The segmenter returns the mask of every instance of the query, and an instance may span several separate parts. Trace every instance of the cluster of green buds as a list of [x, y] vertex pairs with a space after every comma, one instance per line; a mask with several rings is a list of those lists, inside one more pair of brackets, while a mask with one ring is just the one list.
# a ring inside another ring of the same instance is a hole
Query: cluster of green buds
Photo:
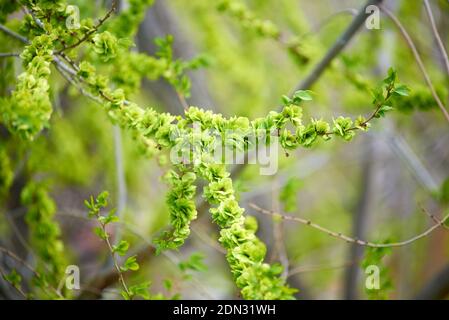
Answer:
[[183, 245], [184, 242], [190, 234], [190, 222], [197, 218], [197, 212], [195, 204], [195, 195], [196, 187], [194, 184], [197, 176], [192, 172], [188, 172], [179, 174], [174, 171], [170, 171], [165, 178], [171, 188], [168, 193], [166, 202], [168, 207], [170, 218], [170, 222], [173, 228], [173, 232], [166, 232], [159, 238], [155, 240], [157, 246], [158, 252], [164, 249], [175, 249]]
[[49, 86], [48, 79], [50, 75], [50, 65], [53, 58], [52, 55], [53, 42], [54, 38], [50, 35], [42, 35], [34, 38], [31, 44], [27, 46], [21, 55], [25, 71], [19, 75], [17, 85], [10, 98], [6, 100], [2, 110], [1, 117], [2, 121], [12, 133], [16, 134], [26, 140], [32, 140], [41, 130], [47, 126], [52, 113], [52, 106], [49, 95]]
[[259, 240], [255, 234], [257, 230], [257, 222], [255, 218], [250, 216], [243, 216], [244, 209], [240, 207], [235, 197], [235, 192], [229, 174], [221, 164], [204, 164], [197, 167], [197, 173], [209, 182], [204, 191], [204, 197], [213, 206], [210, 210], [214, 222], [218, 224], [221, 229], [219, 241], [227, 251], [227, 259], [236, 284], [241, 290], [242, 298], [247, 299], [292, 299], [296, 289], [290, 288], [280, 276], [283, 269], [279, 264], [270, 265], [264, 262], [266, 251], [265, 245]]

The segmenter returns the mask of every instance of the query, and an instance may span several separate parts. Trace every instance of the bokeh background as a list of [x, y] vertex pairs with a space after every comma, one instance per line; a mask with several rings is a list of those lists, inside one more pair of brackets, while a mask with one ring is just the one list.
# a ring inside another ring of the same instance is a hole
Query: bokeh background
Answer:
[[[449, 232], [441, 227], [427, 237], [404, 247], [394, 248], [379, 258], [377, 254], [297, 223], [277, 220], [251, 209], [249, 202], [264, 208], [308, 219], [335, 231], [375, 242], [404, 240], [419, 234], [436, 223], [426, 213], [443, 218], [449, 202], [449, 137], [448, 124], [433, 97], [411, 50], [397, 26], [384, 13], [380, 13], [380, 29], [369, 29], [363, 26], [311, 87], [314, 99], [304, 105], [305, 118], [322, 118], [329, 121], [337, 115], [355, 116], [372, 112], [372, 99], [369, 89], [376, 86], [385, 76], [389, 67], [395, 67], [401, 83], [410, 86], [410, 96], [394, 102], [394, 111], [377, 121], [369, 132], [360, 134], [349, 143], [337, 139], [280, 156], [278, 173], [272, 176], [260, 176], [257, 164], [242, 167], [234, 179], [241, 205], [260, 222], [258, 235], [268, 246], [267, 260], [280, 262], [287, 267], [288, 284], [299, 289], [298, 299], [407, 299], [412, 298], [443, 299], [449, 296]], [[239, 297], [217, 238], [219, 229], [213, 223], [200, 195], [198, 201], [199, 218], [193, 222], [191, 237], [180, 250], [155, 255], [151, 240], [168, 226], [168, 213], [164, 202], [167, 189], [161, 178], [167, 169], [155, 159], [149, 160], [140, 154], [131, 136], [114, 128], [102, 110], [56, 74], [52, 77], [54, 113], [48, 130], [32, 143], [12, 152], [13, 183], [0, 202], [0, 244], [32, 264], [36, 261], [28, 242], [27, 209], [20, 201], [21, 190], [30, 180], [45, 181], [56, 204], [56, 218], [60, 225], [67, 263], [81, 267], [82, 298], [119, 298], [116, 281], [108, 281], [108, 252], [92, 231], [94, 224], [87, 218], [83, 200], [106, 189], [111, 195], [111, 205], [123, 211], [124, 221], [112, 233], [120, 232], [139, 256], [142, 269], [133, 277], [152, 281], [151, 291], [156, 297], [196, 299], [235, 299]], [[155, 54], [154, 39], [171, 33], [174, 37], [174, 55], [187, 60], [201, 53], [208, 62], [208, 67], [188, 73], [193, 85], [188, 103], [229, 116], [239, 115], [255, 118], [277, 108], [282, 95], [291, 93], [310, 73], [346, 29], [366, 1], [334, 0], [240, 0], [257, 18], [271, 20], [282, 32], [282, 41], [260, 35], [231, 14], [217, 9], [218, 0], [157, 0], [148, 10], [136, 36], [134, 50]], [[444, 105], [449, 105], [449, 74], [433, 33], [423, 1], [385, 0], [384, 4], [400, 21], [408, 32]], [[163, 80], [143, 80], [140, 91], [131, 98], [141, 105], [180, 115], [182, 108], [173, 88]], [[449, 41], [449, 1], [429, 0], [436, 26], [447, 50]], [[2, 95], [7, 95], [21, 69], [19, 60], [0, 59], [0, 78]], [[79, 7], [82, 19], [105, 11], [108, 1], [68, 1]], [[366, 263], [378, 265], [381, 270], [381, 289], [374, 292], [365, 289]], [[5, 282], [0, 281], [0, 298], [17, 299], [16, 293]], [[1, 255], [0, 265], [7, 269], [18, 267], [5, 255]], [[0, 52], [12, 45], [1, 33]], [[288, 49], [285, 41], [295, 41], [297, 54]], [[20, 20], [22, 13], [16, 12], [12, 18]], [[32, 276], [22, 269], [25, 278]], [[2, 138], [1, 144], [11, 143]]]

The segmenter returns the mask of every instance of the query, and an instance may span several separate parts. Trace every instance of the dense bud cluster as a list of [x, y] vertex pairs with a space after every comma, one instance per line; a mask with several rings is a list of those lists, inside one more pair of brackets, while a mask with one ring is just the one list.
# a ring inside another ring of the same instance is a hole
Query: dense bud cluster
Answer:
[[31, 44], [25, 48], [21, 55], [25, 71], [19, 75], [17, 85], [10, 98], [6, 101], [1, 113], [2, 120], [11, 132], [17, 134], [24, 139], [31, 140], [45, 127], [47, 127], [52, 111], [52, 107], [49, 95], [49, 91], [50, 87], [48, 81], [51, 72], [50, 67], [52, 59], [53, 37], [46, 35], [41, 35], [34, 38]]

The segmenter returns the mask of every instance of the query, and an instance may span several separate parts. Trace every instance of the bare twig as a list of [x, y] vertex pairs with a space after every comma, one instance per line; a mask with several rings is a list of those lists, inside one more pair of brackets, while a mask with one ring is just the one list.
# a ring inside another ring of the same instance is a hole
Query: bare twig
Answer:
[[386, 243], [375, 243], [350, 237], [341, 233], [332, 231], [328, 229], [310, 221], [302, 218], [285, 215], [275, 212], [271, 211], [261, 208], [253, 203], [250, 203], [249, 206], [257, 211], [266, 215], [275, 216], [279, 217], [286, 220], [295, 221], [311, 227], [327, 234], [330, 236], [343, 240], [349, 243], [354, 243], [360, 245], [369, 247], [378, 248], [398, 247], [408, 245], [420, 239], [425, 237], [430, 234], [436, 229], [444, 224], [449, 217], [449, 214], [444, 217], [439, 223], [434, 225], [422, 233], [411, 238], [400, 242]]
[[431, 218], [436, 224], [440, 224], [442, 227], [448, 230], [449, 230], [449, 227], [445, 225], [445, 223], [438, 219], [435, 215], [431, 214], [428, 210], [426, 210], [422, 204], [419, 204], [419, 206], [422, 212]]
[[25, 267], [30, 271], [37, 277], [40, 277], [39, 273], [29, 264], [21, 258], [11, 251], [6, 248], [2, 247], [0, 247], [0, 252], [8, 256], [20, 264]]
[[385, 6], [379, 5], [381, 9], [394, 23], [398, 28], [406, 41], [411, 50], [418, 65], [433, 96], [437, 104], [443, 113], [447, 121], [449, 122], [449, 114], [436, 92], [429, 75], [427, 72], [422, 60], [410, 36], [404, 27], [396, 16], [389, 10]]
[[185, 97], [180, 92], [176, 91], [177, 96], [181, 104], [184, 111], [187, 111], [189, 107], [188, 103], [187, 102]]
[[449, 61], [448, 54], [443, 43], [438, 31], [436, 25], [432, 11], [429, 3], [428, 0], [424, 0], [424, 3], [427, 14], [429, 18], [432, 29], [432, 31], [436, 40], [441, 54], [445, 65], [448, 75], [449, 77]]
[[[41, 279], [42, 279], [42, 275], [38, 272], [29, 264], [14, 253], [6, 248], [0, 246], [0, 252], [8, 256], [26, 268], [33, 273], [36, 278]], [[64, 298], [59, 291], [48, 284], [48, 286], [51, 290], [57, 294], [59, 298]], [[46, 290], [45, 287], [44, 290]]]
[[335, 264], [323, 264], [307, 266], [298, 266], [290, 269], [288, 273], [288, 277], [294, 276], [294, 275], [302, 273], [309, 272], [328, 270], [332, 270], [344, 268], [357, 264], [356, 263], [355, 261], [349, 261], [347, 262]]

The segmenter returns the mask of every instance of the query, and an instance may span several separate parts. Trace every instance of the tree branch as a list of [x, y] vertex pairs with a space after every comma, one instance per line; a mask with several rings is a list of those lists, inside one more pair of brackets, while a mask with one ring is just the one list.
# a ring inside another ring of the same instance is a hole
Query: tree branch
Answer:
[[337, 55], [344, 49], [351, 39], [358, 31], [364, 23], [369, 15], [366, 11], [366, 8], [371, 5], [380, 5], [383, 0], [368, 0], [361, 8], [349, 26], [328, 51], [321, 61], [317, 64], [311, 72], [300, 84], [296, 86], [293, 92], [300, 90], [304, 90], [309, 88], [315, 83]]
[[341, 233], [330, 230], [317, 224], [305, 219], [288, 215], [284, 215], [279, 213], [267, 210], [259, 207], [253, 203], [250, 203], [249, 206], [257, 211], [266, 215], [275, 216], [279, 217], [286, 220], [295, 221], [311, 227], [318, 230], [331, 236], [347, 242], [369, 247], [378, 248], [401, 247], [412, 243], [431, 234], [434, 230], [443, 225], [449, 217], [448, 213], [439, 223], [434, 225], [422, 233], [415, 236], [409, 239], [400, 242], [384, 243], [375, 243], [350, 237]]
[[448, 75], [449, 77], [449, 60], [448, 55], [441, 38], [437, 29], [435, 21], [432, 12], [431, 8], [429, 4], [428, 0], [424, 0], [424, 4], [426, 9], [427, 14], [429, 18], [432, 29], [432, 31], [436, 40], [445, 65]]

